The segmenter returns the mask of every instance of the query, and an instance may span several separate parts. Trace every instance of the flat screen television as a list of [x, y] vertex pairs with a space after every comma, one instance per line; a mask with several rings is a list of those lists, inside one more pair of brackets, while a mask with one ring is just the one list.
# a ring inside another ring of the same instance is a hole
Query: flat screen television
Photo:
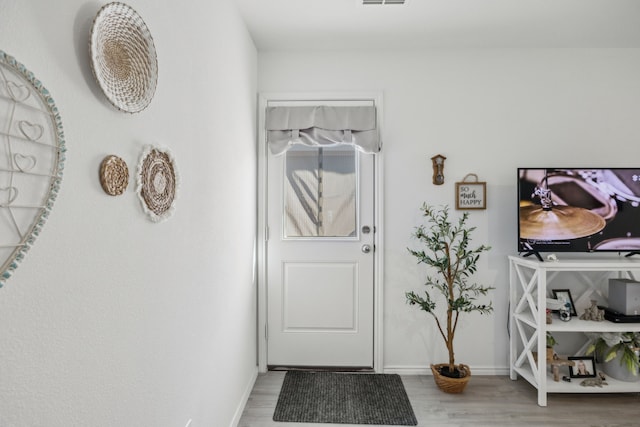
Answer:
[[525, 256], [535, 254], [541, 261], [540, 252], [625, 252], [629, 255], [640, 253], [640, 168], [518, 168], [518, 252]]

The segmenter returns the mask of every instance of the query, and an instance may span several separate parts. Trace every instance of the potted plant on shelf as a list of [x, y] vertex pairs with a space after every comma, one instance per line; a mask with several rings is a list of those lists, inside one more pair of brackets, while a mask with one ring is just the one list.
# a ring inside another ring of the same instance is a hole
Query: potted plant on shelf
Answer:
[[[477, 263], [481, 253], [490, 250], [490, 246], [482, 245], [470, 249], [471, 233], [477, 228], [467, 226], [468, 212], [464, 213], [456, 222], [449, 219], [449, 207], [445, 205], [437, 209], [425, 203], [420, 207], [426, 222], [416, 228], [413, 235], [425, 248], [416, 250], [408, 249], [411, 255], [417, 258], [419, 264], [426, 264], [435, 275], [428, 275], [424, 284], [427, 288], [422, 296], [412, 291], [404, 293], [409, 305], [416, 305], [430, 315], [434, 320], [448, 351], [448, 363], [430, 364], [437, 386], [445, 392], [458, 393], [463, 391], [471, 376], [470, 368], [463, 364], [456, 365], [454, 347], [454, 339], [461, 313], [477, 312], [484, 314], [492, 312], [493, 308], [491, 304], [480, 304], [476, 302], [478, 296], [487, 294], [493, 287], [485, 286], [474, 283], [470, 284], [468, 280], [477, 270]], [[446, 305], [446, 313], [436, 311], [436, 307], [439, 301]]]
[[609, 376], [619, 380], [632, 382], [640, 380], [640, 362], [639, 358], [640, 346], [640, 332], [625, 332], [621, 333], [613, 332], [602, 332], [604, 333], [587, 334], [592, 338], [592, 342], [585, 353], [588, 355], [594, 353], [597, 359], [602, 365], [603, 371]]
[[547, 360], [551, 360], [554, 359], [555, 353], [553, 349], [553, 348], [557, 343], [557, 341], [549, 331], [547, 331], [546, 334], [546, 356]]

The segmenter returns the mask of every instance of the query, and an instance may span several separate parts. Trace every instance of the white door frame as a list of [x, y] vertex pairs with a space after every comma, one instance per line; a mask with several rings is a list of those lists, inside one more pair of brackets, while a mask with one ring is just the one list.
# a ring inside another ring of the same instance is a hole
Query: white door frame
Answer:
[[[266, 226], [267, 210], [267, 152], [265, 128], [265, 112], [269, 101], [291, 101], [372, 100], [376, 107], [378, 129], [382, 139], [382, 93], [378, 92], [364, 93], [359, 92], [355, 93], [260, 93], [258, 101], [258, 137], [257, 148], [258, 170], [258, 190], [257, 243], [258, 305], [257, 319], [258, 335], [257, 339], [258, 349], [258, 366], [259, 372], [267, 372], [267, 232]], [[383, 215], [383, 150], [374, 156], [375, 177], [374, 188], [374, 211], [376, 231], [374, 235], [374, 307], [373, 368], [375, 372], [381, 372], [383, 368], [383, 269], [384, 262], [383, 227], [384, 222]]]

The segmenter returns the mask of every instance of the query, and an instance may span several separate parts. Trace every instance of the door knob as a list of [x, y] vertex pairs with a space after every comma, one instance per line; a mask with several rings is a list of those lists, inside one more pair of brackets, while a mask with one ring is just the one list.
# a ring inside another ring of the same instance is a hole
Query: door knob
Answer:
[[362, 245], [361, 251], [366, 254], [371, 252], [371, 246], [367, 244], [363, 244], [365, 245]]

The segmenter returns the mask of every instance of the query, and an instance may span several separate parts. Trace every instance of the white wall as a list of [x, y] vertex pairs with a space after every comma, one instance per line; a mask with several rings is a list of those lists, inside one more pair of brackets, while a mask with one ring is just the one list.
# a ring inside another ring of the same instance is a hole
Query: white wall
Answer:
[[[494, 249], [482, 257], [477, 281], [497, 287], [492, 296], [496, 312], [489, 316], [470, 314], [460, 326], [456, 341], [456, 358], [480, 373], [505, 373], [508, 365], [507, 305], [508, 289], [508, 266], [506, 257], [516, 252], [516, 167], [524, 166], [638, 166], [640, 125], [640, 49], [603, 50], [489, 50], [455, 50], [343, 52], [322, 52], [296, 53], [260, 52], [258, 61], [259, 71], [258, 90], [262, 92], [382, 91], [384, 95], [383, 139], [385, 208], [384, 346], [385, 358], [383, 365], [387, 371], [425, 372], [428, 364], [446, 361], [444, 346], [432, 322], [425, 313], [407, 305], [404, 296], [406, 290], [420, 290], [425, 273], [405, 250], [413, 244], [410, 235], [419, 220], [418, 208], [422, 202], [455, 206], [455, 184], [471, 172], [487, 183], [488, 210], [472, 212], [470, 222], [477, 227], [473, 242], [490, 244]], [[432, 186], [432, 168], [430, 158], [437, 154], [446, 156], [444, 186]]]
[[[88, 61], [88, 37], [93, 17], [104, 2], [80, 0], [0, 0], [0, 48], [24, 63], [49, 89], [61, 112], [68, 150], [61, 192], [49, 220], [28, 256], [0, 291], [0, 425], [4, 427], [134, 426], [183, 427], [192, 419], [191, 427], [229, 426], [239, 417], [240, 406], [256, 375], [256, 288], [253, 263], [255, 227], [255, 122], [257, 71], [257, 52], [233, 4], [229, 0], [176, 2], [148, 0], [126, 1], [144, 18], [154, 38], [159, 64], [159, 80], [156, 95], [148, 109], [132, 116], [111, 108], [94, 81]], [[148, 143], [168, 147], [175, 156], [181, 180], [175, 216], [160, 224], [148, 221], [135, 194], [134, 176], [142, 147]], [[124, 196], [112, 197], [103, 193], [98, 180], [99, 163], [108, 154], [120, 155], [128, 164], [132, 180]]]

